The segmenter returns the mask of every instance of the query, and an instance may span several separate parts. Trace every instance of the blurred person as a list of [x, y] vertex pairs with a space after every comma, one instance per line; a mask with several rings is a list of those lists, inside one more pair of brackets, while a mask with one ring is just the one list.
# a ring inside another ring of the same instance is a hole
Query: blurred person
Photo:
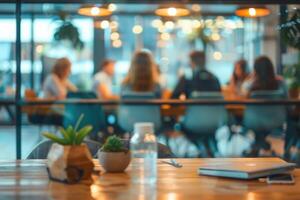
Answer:
[[167, 99], [171, 97], [172, 91], [170, 91], [167, 87], [167, 76], [161, 72], [160, 67], [159, 65], [156, 65], [155, 69], [156, 69], [155, 73], [156, 73], [157, 80], [161, 88], [162, 92], [162, 94], [161, 94], [163, 99]]
[[156, 98], [161, 98], [161, 88], [159, 83], [156, 64], [155, 63], [153, 57], [151, 53], [145, 50], [141, 50], [143, 51], [137, 51], [133, 56], [131, 62], [130, 68], [128, 74], [125, 78], [122, 84], [122, 92], [132, 91], [133, 92], [153, 92]]
[[281, 91], [283, 95], [288, 96], [287, 87], [282, 77], [275, 74], [274, 67], [270, 59], [266, 56], [261, 56], [257, 58], [256, 59], [254, 65], [254, 70], [249, 79], [245, 81], [245, 82], [242, 86], [243, 93], [247, 96], [251, 95], [251, 92], [258, 91], [275, 90], [279, 90]]
[[191, 78], [184, 76], [181, 77], [174, 90], [172, 96], [172, 98], [181, 98], [183, 94], [187, 99], [192, 93], [197, 91], [199, 92], [203, 91], [208, 92], [220, 92], [221, 90], [220, 84], [218, 80], [212, 73], [207, 70], [206, 71], [205, 62], [205, 53], [200, 51], [194, 51], [189, 54], [190, 60], [190, 65], [192, 69], [193, 73]]
[[242, 59], [235, 62], [234, 67], [233, 73], [230, 80], [229, 84], [230, 90], [239, 95], [240, 94], [242, 93], [242, 85], [249, 75], [248, 70], [247, 61], [243, 59]]
[[71, 72], [71, 68], [72, 64], [68, 58], [59, 58], [55, 63], [52, 69], [52, 73], [48, 75], [45, 80], [43, 86], [44, 97], [47, 98], [51, 98], [59, 100], [67, 98], [66, 97], [68, 92], [75, 92], [78, 90], [76, 86], [71, 83], [68, 78]]
[[109, 59], [102, 61], [100, 71], [95, 74], [93, 80], [93, 88], [99, 98], [105, 100], [115, 100], [119, 98], [117, 95], [113, 94], [112, 90], [113, 82], [113, 78], [115, 71], [115, 61]]

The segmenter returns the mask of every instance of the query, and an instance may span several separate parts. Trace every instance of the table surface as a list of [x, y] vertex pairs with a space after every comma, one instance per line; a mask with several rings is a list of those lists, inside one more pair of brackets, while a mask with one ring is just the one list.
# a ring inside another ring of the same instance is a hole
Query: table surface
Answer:
[[[148, 199], [182, 200], [185, 199], [219, 199], [226, 200], [243, 199], [247, 200], [274, 199], [300, 200], [300, 168], [293, 171], [296, 183], [293, 185], [268, 185], [267, 183], [256, 180], [247, 181], [245, 180], [240, 180], [202, 176], [197, 175], [197, 171], [198, 167], [206, 163], [209, 159], [178, 159], [179, 162], [183, 164], [183, 168], [178, 168], [165, 164], [158, 160], [158, 181], [156, 186], [138, 185], [131, 184], [130, 179], [130, 166], [125, 173], [121, 173], [111, 174], [102, 172], [101, 176], [93, 175], [93, 181], [81, 182], [80, 184], [70, 185], [49, 181], [45, 166], [46, 160], [40, 160], [4, 161], [0, 161], [0, 199], [96, 199], [104, 200], [109, 199]], [[277, 159], [275, 158], [260, 158], [261, 162], [269, 159]], [[101, 167], [95, 159], [96, 167]], [[216, 162], [221, 162], [223, 159], [215, 159]], [[232, 159], [227, 159], [227, 161], [232, 161]]]

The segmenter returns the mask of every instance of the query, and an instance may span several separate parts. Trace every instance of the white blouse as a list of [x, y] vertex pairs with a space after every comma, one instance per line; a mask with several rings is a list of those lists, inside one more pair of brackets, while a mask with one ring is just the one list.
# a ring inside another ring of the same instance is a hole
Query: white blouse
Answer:
[[68, 91], [76, 92], [77, 90], [76, 86], [74, 85], [67, 79], [63, 81], [55, 74], [51, 73], [53, 74], [48, 75], [44, 82], [43, 87], [44, 97], [47, 98], [64, 99], [66, 96]]

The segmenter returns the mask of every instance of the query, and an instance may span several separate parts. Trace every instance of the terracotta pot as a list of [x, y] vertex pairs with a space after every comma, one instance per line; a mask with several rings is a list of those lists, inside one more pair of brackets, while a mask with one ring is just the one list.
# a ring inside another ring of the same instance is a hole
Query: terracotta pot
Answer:
[[101, 165], [105, 170], [107, 172], [122, 172], [126, 169], [130, 162], [130, 152], [103, 152], [99, 150], [98, 153], [98, 158]]
[[61, 181], [70, 182], [76, 182], [80, 180], [84, 180], [91, 179], [91, 175], [94, 167], [91, 154], [89, 150], [85, 144], [69, 146], [64, 146], [54, 143], [51, 147], [50, 152], [49, 150], [47, 164], [50, 178]]

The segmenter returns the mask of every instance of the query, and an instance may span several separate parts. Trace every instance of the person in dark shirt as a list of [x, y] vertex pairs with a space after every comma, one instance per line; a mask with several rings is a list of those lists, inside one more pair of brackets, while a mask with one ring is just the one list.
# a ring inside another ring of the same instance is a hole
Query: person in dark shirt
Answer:
[[205, 56], [204, 52], [198, 51], [194, 51], [190, 53], [190, 64], [193, 71], [193, 73], [192, 78], [189, 79], [183, 75], [180, 79], [172, 94], [172, 98], [178, 98], [183, 94], [188, 98], [190, 97], [193, 92], [199, 92], [203, 91], [210, 92], [220, 92], [221, 88], [220, 84], [218, 80], [213, 74], [206, 70], [205, 65]]

